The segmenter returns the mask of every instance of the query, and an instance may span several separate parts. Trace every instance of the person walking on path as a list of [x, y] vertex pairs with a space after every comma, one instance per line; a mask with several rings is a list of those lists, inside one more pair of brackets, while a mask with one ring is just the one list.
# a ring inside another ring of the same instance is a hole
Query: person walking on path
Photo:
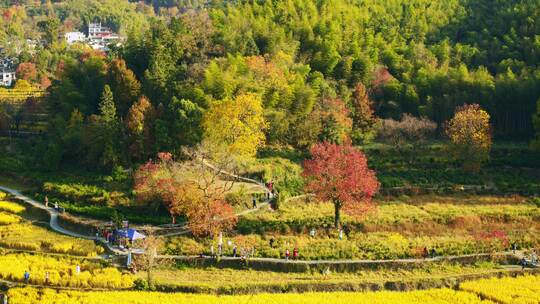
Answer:
[[223, 233], [221, 232], [219, 233], [218, 242], [218, 255], [220, 256], [222, 255], [223, 243]]
[[433, 248], [431, 250], [431, 257], [434, 258], [436, 257], [437, 253], [436, 254], [436, 250], [437, 249]]
[[340, 228], [339, 231], [339, 235], [338, 236], [339, 240], [343, 240], [343, 229]]
[[48, 209], [49, 199], [48, 201], [48, 196], [46, 195], [44, 200], [45, 204], [45, 208], [46, 206]]
[[512, 242], [512, 248], [513, 254], [516, 254], [517, 246], [518, 245], [514, 242], [513, 244]]
[[298, 249], [296, 246], [293, 250], [293, 260], [297, 260], [298, 258]]
[[525, 256], [521, 259], [520, 263], [522, 267], [522, 271], [524, 270], [527, 265], [527, 261], [525, 257]]
[[429, 254], [429, 252], [427, 248], [428, 247], [424, 247], [422, 257], [423, 255], [424, 260], [426, 258], [428, 258]]
[[273, 193], [274, 188], [273, 190], [273, 185], [274, 185], [272, 181], [271, 180], [267, 183], [267, 187], [273, 194], [274, 192]]
[[26, 270], [24, 274], [24, 280], [27, 285], [29, 282], [30, 277], [30, 273]]
[[210, 248], [211, 257], [214, 258], [215, 257], [214, 252], [214, 245], [212, 244]]
[[257, 208], [257, 204], [256, 199], [254, 196], [252, 199], [253, 207], [253, 209]]
[[285, 257], [286, 261], [288, 261], [290, 256], [290, 252], [289, 249], [286, 249], [285, 253]]
[[233, 257], [235, 258], [237, 255], [237, 247], [238, 246], [234, 245], [233, 249], [232, 253], [233, 251]]

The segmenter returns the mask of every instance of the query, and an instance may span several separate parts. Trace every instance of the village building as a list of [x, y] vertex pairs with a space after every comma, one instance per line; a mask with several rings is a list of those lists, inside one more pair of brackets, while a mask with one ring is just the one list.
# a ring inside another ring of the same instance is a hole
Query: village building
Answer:
[[106, 51], [105, 52], [109, 51], [109, 45], [114, 43], [118, 44], [123, 38], [117, 34], [112, 31], [111, 28], [104, 26], [100, 23], [88, 23], [88, 30], [87, 34], [78, 31], [74, 32], [68, 32], [64, 34], [64, 38], [68, 45], [70, 45], [78, 42], [86, 44], [96, 50]]
[[16, 69], [15, 60], [10, 58], [4, 58], [0, 59], [0, 86], [5, 86], [7, 87], [12, 86], [16, 79]]
[[80, 32], [76, 31], [78, 32], [69, 32], [65, 33], [64, 37], [68, 45], [79, 42], [83, 42], [86, 40], [86, 36], [84, 33]]

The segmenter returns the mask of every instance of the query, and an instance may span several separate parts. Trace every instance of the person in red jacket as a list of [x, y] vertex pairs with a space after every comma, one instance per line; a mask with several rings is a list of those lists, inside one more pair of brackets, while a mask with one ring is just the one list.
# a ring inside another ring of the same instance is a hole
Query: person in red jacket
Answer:
[[295, 247], [293, 251], [293, 259], [296, 260], [298, 259], [298, 248]]

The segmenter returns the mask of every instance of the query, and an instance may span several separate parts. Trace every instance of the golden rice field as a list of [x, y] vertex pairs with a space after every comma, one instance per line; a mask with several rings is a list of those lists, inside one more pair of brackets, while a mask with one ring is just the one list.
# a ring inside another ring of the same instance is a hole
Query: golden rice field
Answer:
[[[325, 273], [319, 272], [284, 272], [258, 271], [250, 269], [244, 270], [225, 268], [183, 268], [177, 269], [171, 268], [154, 270], [153, 277], [157, 284], [178, 287], [190, 287], [197, 288], [207, 293], [218, 292], [222, 290], [250, 290], [250, 293], [259, 293], [260, 288], [276, 286], [276, 289], [284, 290], [288, 287], [295, 286], [310, 286], [306, 288], [316, 288], [319, 284], [324, 287], [326, 291], [340, 291], [339, 286], [348, 287], [354, 284], [378, 284], [382, 287], [387, 282], [402, 282], [413, 287], [415, 282], [424, 281], [432, 282], [446, 278], [470, 275], [493, 275], [504, 271], [500, 266], [494, 263], [485, 262], [472, 265], [462, 265], [446, 263], [426, 265], [425, 267], [414, 269], [406, 269], [386, 270], [382, 269], [340, 273], [336, 272]], [[146, 274], [143, 270], [135, 275], [142, 279], [146, 279]]]
[[339, 304], [343, 303], [354, 304], [451, 304], [491, 304], [491, 301], [483, 301], [475, 294], [447, 289], [441, 289], [422, 291], [416, 291], [403, 293], [395, 292], [341, 293], [270, 294], [247, 295], [241, 296], [222, 296], [191, 294], [144, 292], [89, 292], [67, 291], [59, 292], [49, 289], [40, 291], [32, 288], [18, 288], [10, 290], [8, 294], [12, 304], [26, 303], [31, 304], [37, 303], [74, 304], [121, 304], [125, 303], [134, 304], [217, 304], [324, 304]]
[[[25, 207], [19, 204], [13, 202], [2, 200], [4, 201], [0, 201], [0, 211], [3, 211], [11, 213], [18, 214], [23, 213], [26, 209]], [[0, 194], [0, 199], [2, 198], [2, 194]]]
[[109, 292], [97, 291], [93, 292], [73, 291], [58, 291], [49, 289], [21, 288], [10, 289], [8, 293], [11, 303], [16, 304], [22, 303], [37, 304], [47, 303], [64, 304], [157, 304], [204, 304], [208, 303], [231, 304], [333, 304], [343, 303], [354, 304], [475, 304], [495, 304], [499, 303], [524, 304], [535, 304], [540, 303], [540, 276], [523, 276], [523, 277], [480, 280], [465, 283], [461, 285], [460, 290], [442, 289], [434, 289], [421, 291], [399, 292], [388, 291], [376, 292], [354, 292], [283, 294], [265, 294], [234, 296], [224, 296], [193, 294], [169, 293], [134, 291], [119, 291]]
[[37, 225], [23, 218], [22, 215], [26, 209], [24, 206], [18, 203], [7, 201], [0, 201], [0, 247], [12, 249], [57, 253], [86, 256], [95, 256], [103, 252], [103, 248], [95, 245], [93, 241], [73, 238], [55, 233], [43, 227]]
[[[118, 269], [111, 267], [104, 267], [95, 262], [63, 257], [59, 258], [41, 255], [17, 254], [5, 254], [0, 257], [0, 278], [6, 280], [16, 282], [23, 282], [25, 270], [30, 272], [30, 283], [37, 285], [45, 285], [46, 272], [49, 272], [49, 285], [54, 286], [90, 288], [109, 288], [120, 289], [133, 287], [133, 276], [121, 273]], [[80, 266], [80, 273], [76, 274], [76, 265]]]
[[485, 298], [492, 299], [498, 303], [511, 304], [536, 304], [540, 303], [540, 276], [522, 276], [524, 277], [513, 278], [491, 279], [487, 279], [476, 281], [466, 282], [461, 285], [461, 289], [467, 291], [475, 293]]
[[10, 225], [19, 222], [20, 218], [12, 215], [1, 212], [0, 213], [0, 226], [6, 225]]

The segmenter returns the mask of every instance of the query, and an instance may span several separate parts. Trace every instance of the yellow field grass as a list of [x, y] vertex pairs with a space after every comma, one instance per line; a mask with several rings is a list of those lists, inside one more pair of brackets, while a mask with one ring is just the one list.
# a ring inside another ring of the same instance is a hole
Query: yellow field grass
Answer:
[[134, 304], [231, 304], [332, 304], [414, 304], [490, 304], [494, 302], [483, 301], [476, 295], [469, 293], [447, 289], [417, 291], [402, 293], [398, 292], [336, 293], [275, 294], [266, 294], [235, 296], [221, 296], [190, 294], [172, 294], [152, 292], [85, 292], [67, 291], [59, 292], [51, 290], [38, 290], [30, 288], [18, 288], [9, 290], [8, 296], [13, 304], [24, 303], [30, 304], [39, 303], [72, 304], [121, 304], [125, 303]]
[[460, 288], [465, 291], [473, 292], [486, 298], [491, 299], [499, 303], [512, 304], [536, 304], [540, 303], [540, 276], [525, 276], [516, 278], [489, 279], [467, 282], [461, 284]]

